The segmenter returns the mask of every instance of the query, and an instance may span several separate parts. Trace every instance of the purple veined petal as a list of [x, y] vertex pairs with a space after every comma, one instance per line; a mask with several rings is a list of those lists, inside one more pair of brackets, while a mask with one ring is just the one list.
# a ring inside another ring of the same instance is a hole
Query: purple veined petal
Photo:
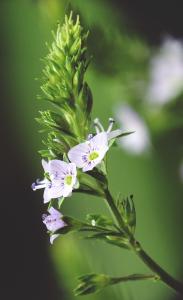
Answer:
[[66, 225], [63, 220], [59, 217], [54, 215], [48, 215], [43, 219], [43, 223], [46, 225], [47, 229], [51, 232], [54, 232], [61, 228], [65, 227]]
[[49, 173], [49, 162], [45, 161], [47, 160], [42, 159], [41, 163], [42, 161], [42, 164], [44, 171]]
[[100, 163], [101, 163], [101, 162], [105, 155], [108, 150], [108, 147], [105, 146], [101, 148], [101, 150], [100, 148], [98, 152], [99, 156], [95, 159], [91, 161], [88, 161], [83, 168], [83, 172], [86, 172], [91, 170]]
[[78, 175], [77, 174], [76, 164], [74, 163], [69, 163], [70, 174], [74, 176]]
[[60, 236], [60, 234], [54, 234], [50, 236], [50, 243], [53, 244], [54, 240]]
[[63, 196], [63, 186], [59, 185], [60, 186], [54, 185], [54, 183], [53, 181], [51, 187], [47, 187], [45, 188], [43, 197], [44, 199], [44, 203], [46, 203], [50, 201], [51, 199], [58, 198], [62, 196]]
[[91, 143], [87, 141], [87, 142], [79, 144], [70, 149], [68, 153], [69, 160], [73, 163], [75, 163], [78, 168], [83, 168], [86, 163], [84, 159], [85, 155], [90, 151], [90, 148], [89, 143]]
[[91, 163], [91, 161], [87, 163], [86, 163], [82, 170], [84, 171], [82, 172], [86, 172], [92, 170], [95, 166], [95, 164], [93, 160]]
[[50, 207], [48, 211], [50, 214], [50, 215], [54, 216], [53, 215], [57, 217], [60, 217], [61, 219], [62, 215], [58, 210], [57, 211], [54, 207]]
[[94, 146], [95, 147], [99, 148], [108, 147], [108, 140], [107, 133], [105, 132], [101, 132], [99, 133], [90, 140]]
[[50, 176], [54, 175], [54, 179], [60, 179], [62, 178], [64, 174], [66, 174], [68, 170], [68, 166], [69, 164], [63, 161], [59, 160], [51, 160], [50, 163]]

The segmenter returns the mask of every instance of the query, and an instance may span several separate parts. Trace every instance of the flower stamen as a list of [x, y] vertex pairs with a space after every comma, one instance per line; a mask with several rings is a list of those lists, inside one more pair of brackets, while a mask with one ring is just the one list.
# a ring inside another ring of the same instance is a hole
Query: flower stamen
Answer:
[[116, 121], [112, 118], [109, 118], [109, 126], [107, 130], [107, 133], [111, 132], [112, 129], [115, 122]]
[[99, 153], [96, 151], [94, 151], [90, 153], [88, 157], [89, 161], [92, 161], [98, 158], [99, 157]]

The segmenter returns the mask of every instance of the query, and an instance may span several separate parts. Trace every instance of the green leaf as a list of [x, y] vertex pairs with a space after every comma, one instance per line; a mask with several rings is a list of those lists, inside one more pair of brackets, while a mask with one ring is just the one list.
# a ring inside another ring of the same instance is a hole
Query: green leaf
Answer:
[[78, 179], [80, 183], [80, 188], [77, 190], [82, 192], [88, 191], [90, 193], [94, 195], [103, 196], [104, 194], [104, 190], [101, 184], [101, 182], [89, 174], [89, 172], [87, 173], [81, 172], [83, 171], [78, 170]]
[[107, 243], [117, 246], [121, 248], [128, 249], [130, 249], [129, 240], [124, 237], [124, 238], [107, 235], [105, 240]]

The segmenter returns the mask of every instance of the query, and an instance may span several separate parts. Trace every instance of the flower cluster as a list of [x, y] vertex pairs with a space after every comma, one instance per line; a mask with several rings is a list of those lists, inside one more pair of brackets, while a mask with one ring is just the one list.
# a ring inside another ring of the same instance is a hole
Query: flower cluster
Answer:
[[[35, 191], [44, 188], [44, 193], [43, 195], [44, 203], [50, 202], [53, 199], [57, 199], [69, 197], [71, 196], [73, 190], [79, 188], [79, 181], [77, 177], [78, 169], [82, 169], [83, 172], [87, 172], [92, 170], [96, 167], [101, 164], [107, 152], [112, 144], [111, 141], [116, 140], [114, 139], [124, 134], [120, 130], [116, 130], [112, 131], [114, 121], [111, 117], [109, 120], [109, 128], [105, 131], [102, 125], [98, 119], [94, 120], [94, 124], [96, 131], [96, 135], [89, 134], [86, 141], [75, 146], [68, 151], [67, 157], [65, 157], [66, 161], [56, 159], [48, 161], [42, 160], [42, 164], [44, 171], [44, 180], [36, 180], [32, 185], [32, 189]], [[48, 210], [51, 216], [44, 216], [43, 222], [51, 234], [51, 241], [53, 241], [52, 234], [57, 230], [62, 227], [66, 225], [61, 219], [62, 215], [52, 207]]]

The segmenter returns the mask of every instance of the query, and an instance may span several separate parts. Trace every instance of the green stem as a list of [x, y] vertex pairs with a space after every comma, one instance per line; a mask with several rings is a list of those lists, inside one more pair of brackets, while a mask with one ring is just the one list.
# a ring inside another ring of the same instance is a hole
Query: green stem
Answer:
[[157, 275], [152, 274], [148, 275], [140, 274], [134, 274], [130, 275], [121, 277], [113, 277], [111, 280], [111, 284], [115, 284], [123, 282], [131, 281], [146, 280], [152, 279], [156, 281], [160, 279], [159, 278]]
[[162, 281], [177, 292], [183, 295], [183, 284], [175, 279], [170, 275], [155, 262], [142, 248], [139, 242], [136, 241], [130, 232], [128, 227], [124, 222], [116, 206], [112, 196], [108, 190], [105, 191], [106, 200], [115, 218], [121, 229], [125, 234], [128, 238], [132, 249], [138, 256], [159, 278]]

